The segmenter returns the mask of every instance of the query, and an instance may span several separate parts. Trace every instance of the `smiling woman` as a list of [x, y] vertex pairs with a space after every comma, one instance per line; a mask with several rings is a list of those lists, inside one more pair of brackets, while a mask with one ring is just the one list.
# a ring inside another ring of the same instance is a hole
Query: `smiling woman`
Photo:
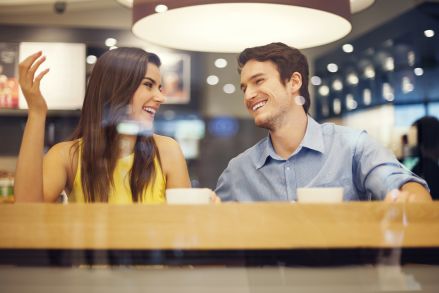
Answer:
[[148, 203], [165, 201], [165, 189], [175, 187], [191, 187], [186, 164], [179, 146], [173, 139], [153, 134], [152, 125], [156, 111], [165, 100], [161, 92], [160, 60], [157, 55], [135, 48], [119, 48], [107, 52], [99, 58], [90, 77], [86, 92], [80, 120], [72, 140], [56, 144], [43, 159], [44, 125], [47, 112], [47, 105], [40, 91], [40, 82], [49, 71], [48, 68], [35, 77], [35, 73], [45, 59], [41, 52], [34, 53], [19, 64], [19, 82], [29, 107], [29, 113], [17, 164], [15, 187], [16, 201], [42, 201], [55, 202], [63, 189], [67, 192], [69, 201], [82, 202], [99, 202], [122, 203], [141, 202]]

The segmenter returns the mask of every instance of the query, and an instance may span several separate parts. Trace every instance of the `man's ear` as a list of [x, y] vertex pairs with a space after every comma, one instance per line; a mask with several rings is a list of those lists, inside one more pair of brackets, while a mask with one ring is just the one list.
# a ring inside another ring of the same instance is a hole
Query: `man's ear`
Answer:
[[290, 93], [296, 95], [298, 95], [300, 91], [300, 89], [302, 85], [302, 77], [300, 73], [298, 72], [293, 72], [288, 83], [289, 83], [290, 87]]

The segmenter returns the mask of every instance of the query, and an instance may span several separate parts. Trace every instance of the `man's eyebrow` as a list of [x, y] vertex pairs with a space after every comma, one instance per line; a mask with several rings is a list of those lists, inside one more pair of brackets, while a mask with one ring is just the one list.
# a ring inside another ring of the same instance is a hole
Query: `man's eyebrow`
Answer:
[[[251, 81], [249, 80], [253, 80], [259, 77], [265, 75], [262, 73], [257, 73], [253, 75], [247, 80]], [[240, 85], [241, 90], [246, 86], [244, 85], [246, 84], [242, 83]]]

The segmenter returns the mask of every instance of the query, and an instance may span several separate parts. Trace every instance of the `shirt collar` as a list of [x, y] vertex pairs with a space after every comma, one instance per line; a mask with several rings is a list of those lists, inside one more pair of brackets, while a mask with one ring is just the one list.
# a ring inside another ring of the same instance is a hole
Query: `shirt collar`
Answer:
[[259, 149], [257, 153], [259, 155], [256, 159], [256, 168], [259, 169], [264, 165], [268, 158], [269, 157], [273, 157], [277, 156], [272, 145], [270, 136], [268, 133], [268, 137], [258, 146]]
[[308, 118], [307, 129], [304, 137], [299, 147], [305, 147], [309, 149], [314, 150], [323, 154], [325, 150], [323, 136], [322, 126], [313, 119], [312, 117], [308, 116]]
[[[295, 154], [303, 147], [322, 153], [325, 151], [324, 145], [323, 134], [320, 123], [318, 123], [312, 118], [308, 115], [307, 128], [304, 137]], [[271, 139], [269, 134], [268, 137], [259, 146], [259, 152], [260, 156], [256, 160], [256, 168], [259, 169], [264, 165], [269, 157], [278, 160], [283, 160], [276, 153], [272, 144]]]

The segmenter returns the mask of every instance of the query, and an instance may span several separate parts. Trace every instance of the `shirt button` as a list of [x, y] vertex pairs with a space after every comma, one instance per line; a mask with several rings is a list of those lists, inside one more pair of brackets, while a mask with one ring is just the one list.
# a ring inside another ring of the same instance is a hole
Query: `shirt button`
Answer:
[[290, 170], [290, 167], [286, 167], [287, 170]]

